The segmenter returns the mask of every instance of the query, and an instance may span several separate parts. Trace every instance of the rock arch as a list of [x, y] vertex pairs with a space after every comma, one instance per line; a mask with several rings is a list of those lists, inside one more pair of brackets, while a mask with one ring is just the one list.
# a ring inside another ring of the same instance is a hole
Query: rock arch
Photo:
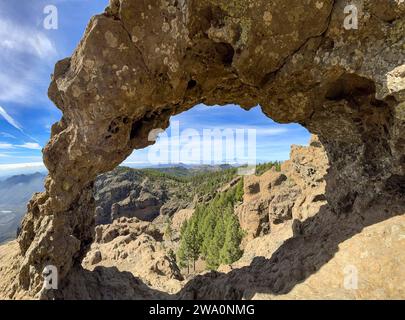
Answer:
[[45, 299], [48, 293], [42, 290], [42, 270], [46, 264], [58, 266], [62, 298], [64, 283], [69, 282], [70, 272], [80, 260], [93, 237], [93, 211], [92, 184], [97, 174], [113, 169], [135, 150], [151, 143], [147, 138], [149, 131], [155, 128], [167, 128], [170, 116], [191, 108], [198, 103], [213, 104], [236, 103], [247, 109], [260, 104], [266, 115], [279, 122], [298, 122], [319, 136], [328, 153], [331, 166], [328, 176], [327, 199], [336, 214], [354, 214], [378, 198], [388, 202], [404, 196], [405, 172], [405, 37], [405, 2], [359, 0], [359, 30], [345, 30], [343, 26], [345, 1], [339, 0], [250, 1], [232, 0], [112, 0], [105, 12], [92, 18], [80, 43], [72, 56], [56, 64], [48, 94], [63, 113], [62, 119], [52, 127], [51, 139], [44, 149], [44, 161], [49, 171], [45, 193], [35, 195], [31, 201], [18, 238], [21, 254], [19, 276], [11, 290], [10, 297], [18, 296], [20, 290]]

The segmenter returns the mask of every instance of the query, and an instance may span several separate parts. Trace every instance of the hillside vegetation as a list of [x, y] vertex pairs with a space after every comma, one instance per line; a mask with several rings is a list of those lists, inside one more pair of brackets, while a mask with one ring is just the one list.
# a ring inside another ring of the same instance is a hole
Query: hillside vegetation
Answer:
[[243, 197], [243, 180], [240, 180], [236, 186], [223, 193], [217, 194], [213, 200], [208, 203], [197, 205], [195, 212], [190, 220], [184, 222], [180, 232], [180, 245], [177, 254], [178, 262], [181, 267], [189, 269], [191, 264], [195, 272], [195, 263], [200, 257], [205, 261], [208, 269], [216, 270], [220, 264], [230, 264], [238, 260], [241, 256], [240, 244], [243, 236], [238, 220], [234, 212], [234, 208], [235, 204], [242, 201]]

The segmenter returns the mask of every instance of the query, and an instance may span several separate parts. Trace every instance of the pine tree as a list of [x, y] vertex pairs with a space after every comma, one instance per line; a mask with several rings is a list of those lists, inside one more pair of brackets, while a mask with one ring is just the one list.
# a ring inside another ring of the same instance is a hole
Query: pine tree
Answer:
[[180, 231], [180, 243], [179, 248], [177, 252], [177, 259], [178, 263], [181, 268], [187, 268], [188, 274], [189, 272], [189, 264], [190, 266], [189, 256], [186, 238], [186, 234], [188, 227], [188, 223], [186, 220], [182, 225]]
[[225, 219], [225, 237], [224, 244], [220, 252], [220, 262], [223, 264], [230, 264], [237, 260], [241, 257], [242, 253], [239, 247], [242, 239], [242, 233], [239, 226], [236, 216], [232, 213], [227, 212]]
[[238, 183], [236, 187], [235, 194], [235, 198], [236, 202], [240, 202], [243, 201], [244, 192], [243, 185], [243, 179], [241, 179]]
[[193, 264], [193, 269], [195, 272], [195, 264], [199, 257], [200, 253], [200, 247], [201, 245], [198, 232], [198, 222], [196, 219], [192, 219], [188, 225], [187, 227], [186, 234], [186, 243], [187, 251], [189, 255], [189, 259]]
[[210, 242], [209, 243], [206, 262], [207, 262], [207, 267], [214, 270], [217, 269], [220, 264], [220, 251], [222, 248], [224, 244], [225, 238], [225, 234], [224, 221], [222, 215], [218, 218], [214, 231], [214, 235]]
[[212, 238], [213, 240], [216, 223], [215, 211], [214, 211], [212, 206], [210, 206], [206, 211], [205, 217], [204, 217], [201, 229], [202, 229], [202, 238], [201, 251], [203, 258], [207, 258], [210, 245]]
[[171, 225], [171, 221], [169, 217], [166, 222], [166, 227], [164, 232], [164, 236], [166, 240], [171, 241], [172, 239], [173, 233]]
[[180, 244], [178, 252], [178, 259], [181, 267], [187, 267], [189, 274], [189, 268], [191, 262], [193, 265], [193, 269], [195, 272], [195, 264], [199, 257], [200, 253], [201, 242], [199, 237], [198, 228], [198, 223], [197, 219], [191, 219], [182, 224], [181, 233], [180, 239], [181, 238]]
[[[201, 205], [197, 206], [195, 212], [189, 221], [183, 224], [180, 233], [180, 243], [177, 255], [180, 267], [187, 267], [189, 272], [190, 263], [195, 269], [195, 263], [201, 256], [206, 262], [208, 269], [217, 269], [220, 264], [229, 264], [239, 259], [242, 253], [239, 247], [241, 240], [243, 236], [239, 224], [239, 222], [234, 213], [234, 205], [243, 199], [243, 181], [240, 181], [236, 186], [223, 193], [218, 194], [208, 205]], [[215, 186], [215, 182], [207, 181], [204, 186]]]

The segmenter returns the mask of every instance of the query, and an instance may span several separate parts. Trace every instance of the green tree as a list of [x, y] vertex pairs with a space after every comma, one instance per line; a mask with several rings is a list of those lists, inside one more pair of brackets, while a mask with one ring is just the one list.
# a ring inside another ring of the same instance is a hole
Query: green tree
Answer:
[[207, 260], [206, 258], [207, 266], [208, 268], [213, 270], [217, 269], [220, 264], [220, 251], [222, 248], [224, 244], [225, 238], [225, 234], [224, 232], [225, 230], [223, 217], [220, 217], [217, 221], [214, 231], [214, 235], [209, 244], [207, 255]]
[[238, 183], [236, 186], [235, 193], [235, 198], [236, 202], [240, 202], [243, 201], [244, 192], [244, 188], [243, 177]]
[[198, 229], [198, 220], [194, 219], [190, 219], [189, 221], [184, 222], [181, 229], [180, 236], [181, 240], [178, 252], [178, 259], [180, 263], [181, 267], [187, 267], [189, 274], [190, 268], [190, 263], [192, 263], [194, 272], [195, 270], [195, 264], [198, 259], [200, 255], [200, 251], [201, 243], [199, 236]]
[[236, 217], [233, 213], [228, 212], [224, 218], [225, 224], [225, 237], [224, 244], [220, 252], [220, 260], [222, 264], [231, 264], [241, 258], [242, 252], [240, 249], [240, 245], [243, 235], [242, 231], [240, 228], [238, 221]]
[[189, 256], [189, 260], [193, 263], [193, 269], [195, 272], [195, 264], [199, 257], [200, 253], [201, 242], [199, 237], [198, 228], [198, 220], [196, 219], [192, 219], [189, 223], [187, 227], [185, 239], [186, 241], [186, 245]]
[[201, 228], [201, 237], [202, 241], [201, 250], [202, 257], [206, 259], [208, 255], [208, 251], [210, 246], [211, 240], [213, 239], [215, 228], [217, 221], [216, 222], [217, 219], [215, 215], [216, 214], [211, 205], [210, 207], [206, 209], [205, 214]]
[[186, 234], [188, 227], [188, 223], [186, 220], [182, 225], [180, 231], [180, 241], [179, 248], [177, 252], [177, 259], [178, 263], [181, 268], [186, 268], [187, 266], [187, 271], [189, 274], [190, 270], [189, 271], [190, 264], [188, 248], [186, 241]]
[[[234, 213], [234, 205], [243, 199], [243, 181], [240, 181], [237, 185], [225, 192], [218, 194], [207, 204], [201, 204], [197, 206], [195, 212], [189, 221], [182, 226], [180, 233], [180, 243], [177, 255], [180, 266], [190, 268], [191, 263], [195, 269], [195, 263], [200, 257], [206, 261], [207, 269], [217, 269], [221, 263], [230, 264], [239, 259], [242, 253], [240, 249], [240, 245], [243, 235], [239, 225], [239, 222]], [[205, 185], [211, 185], [213, 181], [205, 183]]]
[[166, 227], [164, 233], [164, 235], [165, 239], [171, 241], [173, 236], [173, 231], [171, 225], [171, 220], [169, 217], [166, 221]]

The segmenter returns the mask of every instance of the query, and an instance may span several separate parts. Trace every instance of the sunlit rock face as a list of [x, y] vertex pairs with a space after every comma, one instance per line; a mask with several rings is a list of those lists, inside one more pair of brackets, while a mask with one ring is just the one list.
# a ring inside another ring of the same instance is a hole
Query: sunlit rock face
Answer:
[[64, 297], [64, 285], [70, 280], [70, 270], [77, 268], [93, 238], [94, 230], [94, 203], [92, 192], [93, 182], [97, 175], [114, 168], [136, 149], [149, 145], [148, 134], [154, 128], [167, 128], [170, 116], [180, 113], [199, 103], [212, 104], [236, 103], [247, 109], [260, 104], [265, 114], [280, 123], [298, 122], [318, 136], [328, 155], [330, 166], [326, 179], [326, 198], [335, 216], [356, 215], [359, 221], [369, 221], [365, 209], [378, 202], [384, 203], [388, 213], [382, 210], [380, 218], [391, 213], [390, 208], [404, 200], [405, 170], [405, 2], [396, 1], [358, 0], [358, 30], [344, 28], [346, 0], [271, 1], [211, 0], [188, 1], [182, 0], [157, 1], [112, 0], [105, 12], [92, 18], [81, 41], [72, 56], [57, 63], [49, 90], [49, 96], [63, 113], [62, 119], [53, 126], [51, 139], [44, 150], [44, 160], [49, 172], [44, 193], [36, 195], [31, 201], [18, 239], [21, 252], [17, 268], [18, 278], [8, 289], [8, 297], [30, 296], [40, 298], [49, 297], [42, 287], [42, 271], [45, 265], [55, 265], [59, 271], [60, 286], [53, 296]]
[[235, 212], [238, 217], [241, 227], [245, 232], [243, 245], [258, 237], [273, 233], [277, 233], [280, 226], [291, 220], [302, 222], [317, 215], [322, 207], [327, 205], [325, 194], [325, 176], [329, 167], [329, 163], [324, 149], [316, 136], [312, 136], [308, 146], [292, 146], [289, 160], [283, 163], [279, 171], [273, 168], [260, 176], [253, 175], [244, 178], [244, 196], [243, 203], [236, 208]]

